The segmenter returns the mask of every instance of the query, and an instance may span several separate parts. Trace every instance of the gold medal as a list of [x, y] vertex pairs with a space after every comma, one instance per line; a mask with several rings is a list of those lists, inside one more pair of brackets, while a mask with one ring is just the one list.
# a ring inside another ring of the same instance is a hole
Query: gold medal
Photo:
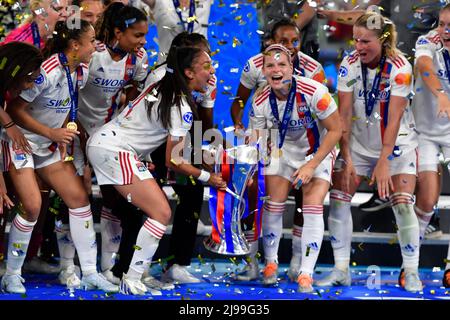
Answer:
[[67, 129], [71, 131], [77, 131], [77, 124], [74, 122], [68, 122], [66, 126]]

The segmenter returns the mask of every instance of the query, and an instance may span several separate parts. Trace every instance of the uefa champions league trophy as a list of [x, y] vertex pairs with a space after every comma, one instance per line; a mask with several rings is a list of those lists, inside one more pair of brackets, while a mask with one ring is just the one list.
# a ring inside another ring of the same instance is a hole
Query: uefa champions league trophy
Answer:
[[252, 177], [258, 165], [258, 149], [256, 145], [241, 145], [225, 150], [220, 145], [215, 156], [216, 164], [214, 169], [215, 173], [222, 173], [223, 178], [226, 178], [223, 173], [225, 168], [222, 166], [230, 166], [230, 173], [226, 191], [218, 190], [211, 188], [210, 211], [213, 231], [211, 235], [204, 240], [204, 244], [207, 249], [218, 254], [229, 255], [245, 255], [249, 253], [249, 245], [241, 229], [241, 219], [246, 208], [245, 191], [249, 181]]

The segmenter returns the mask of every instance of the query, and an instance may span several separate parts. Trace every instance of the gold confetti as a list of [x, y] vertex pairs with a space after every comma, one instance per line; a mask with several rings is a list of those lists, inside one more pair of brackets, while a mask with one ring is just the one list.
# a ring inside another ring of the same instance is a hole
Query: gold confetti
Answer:
[[358, 265], [357, 264], [356, 262], [352, 262], [352, 266], [354, 267]]
[[85, 224], [85, 228], [88, 229], [90, 224], [89, 225], [89, 221], [86, 221]]
[[15, 76], [20, 69], [22, 67], [19, 65], [17, 65], [13, 71], [11, 75], [13, 76], [11, 77], [15, 77]]
[[363, 243], [359, 243], [361, 244], [358, 244], [358, 249], [359, 247], [360, 251], [364, 251], [363, 247], [362, 249]]
[[[218, 49], [212, 52], [211, 53], [210, 55], [211, 57], [219, 53], [220, 51], [220, 49]], [[223, 81], [222, 79], [221, 81]]]
[[196, 184], [194, 179], [192, 175], [190, 175], [189, 178], [193, 186], [197, 185]]
[[137, 245], [133, 245], [133, 248], [136, 250], [142, 250], [142, 248], [141, 247]]
[[7, 59], [8, 58], [4, 57], [1, 62], [0, 65], [0, 70], [3, 70], [6, 64], [7, 60]]
[[178, 166], [177, 162], [173, 159], [170, 160], [170, 161], [173, 165]]
[[206, 293], [206, 297], [211, 298], [212, 296], [212, 294], [208, 293]]
[[235, 47], [240, 45], [242, 44], [240, 40], [235, 37], [233, 37], [232, 47], [235, 48]]
[[203, 259], [199, 253], [198, 257], [200, 264], [204, 264], [205, 263]]

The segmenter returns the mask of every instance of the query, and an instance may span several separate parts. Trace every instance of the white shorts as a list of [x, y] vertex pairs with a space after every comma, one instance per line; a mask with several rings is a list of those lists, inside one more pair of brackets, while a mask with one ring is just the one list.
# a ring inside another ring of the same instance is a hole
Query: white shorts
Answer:
[[433, 171], [437, 172], [440, 162], [440, 156], [442, 151], [444, 161], [450, 160], [450, 138], [444, 139], [441, 137], [428, 137], [420, 133], [419, 137], [418, 158], [418, 172], [429, 171]]
[[132, 183], [133, 174], [135, 175], [141, 180], [149, 179], [153, 178], [146, 165], [140, 161], [134, 153], [129, 151], [113, 151], [107, 150], [101, 147], [93, 146], [89, 146], [87, 149], [88, 160], [93, 168], [99, 185], [127, 185]]
[[[288, 152], [283, 152], [282, 156], [278, 158], [271, 157], [270, 164], [264, 168], [264, 175], [275, 175], [283, 177], [291, 182], [295, 181], [292, 176], [295, 171], [308, 162], [309, 161], [303, 160], [297, 160], [289, 156]], [[331, 182], [331, 178], [332, 170], [336, 156], [336, 152], [334, 148], [325, 158], [316, 169], [314, 173], [313, 177], [322, 179]]]
[[[393, 176], [401, 174], [408, 174], [417, 175], [417, 151], [418, 150], [414, 149], [410, 151], [403, 153], [397, 157], [393, 157], [389, 162], [390, 175]], [[362, 176], [371, 177], [371, 176], [379, 158], [377, 158], [366, 156], [351, 150], [351, 156], [354, 167], [357, 175]], [[336, 161], [335, 170], [338, 170], [342, 169], [343, 161]]]
[[33, 154], [32, 155], [25, 153], [21, 150], [13, 150], [12, 143], [3, 140], [1, 141], [2, 147], [2, 163], [4, 172], [8, 171], [11, 163], [13, 163], [16, 169], [30, 168], [37, 169], [41, 168], [46, 167], [54, 163], [61, 161], [61, 156], [60, 152], [58, 148], [52, 152], [47, 148], [45, 148], [48, 154], [44, 156]]
[[67, 154], [72, 156], [73, 158], [73, 164], [76, 170], [77, 175], [79, 176], [83, 176], [85, 167], [84, 154], [81, 148], [79, 136], [76, 136], [74, 140], [73, 147], [72, 149], [72, 145], [67, 145]]

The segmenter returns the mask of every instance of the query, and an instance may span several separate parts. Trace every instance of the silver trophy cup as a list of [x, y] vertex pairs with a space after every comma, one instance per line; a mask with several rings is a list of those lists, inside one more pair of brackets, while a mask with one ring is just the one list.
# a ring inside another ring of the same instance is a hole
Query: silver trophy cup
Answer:
[[[218, 254], [229, 255], [245, 255], [249, 253], [249, 245], [241, 229], [241, 219], [245, 211], [246, 203], [244, 195], [248, 182], [252, 177], [257, 167], [258, 161], [258, 150], [256, 146], [246, 145], [240, 145], [226, 150], [227, 156], [234, 165], [231, 187], [227, 187], [226, 192], [232, 196], [231, 221], [227, 227], [225, 221], [225, 217], [218, 226], [220, 237], [220, 241], [216, 242], [211, 235], [204, 240], [204, 244], [207, 249]], [[219, 148], [216, 154], [216, 164], [215, 169], [216, 173], [220, 172], [220, 165], [223, 154], [223, 148]], [[215, 214], [213, 211], [211, 214]]]

